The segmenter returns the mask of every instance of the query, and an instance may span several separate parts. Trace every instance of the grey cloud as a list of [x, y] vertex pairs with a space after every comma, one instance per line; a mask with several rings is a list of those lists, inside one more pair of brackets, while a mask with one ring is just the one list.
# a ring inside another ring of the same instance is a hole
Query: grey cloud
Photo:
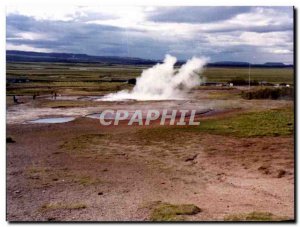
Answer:
[[208, 30], [205, 32], [212, 33], [218, 33], [223, 32], [221, 33], [227, 32], [231, 32], [238, 31], [242, 32], [243, 31], [252, 32], [263, 33], [274, 32], [285, 31], [289, 31], [293, 30], [293, 24], [282, 24], [280, 25], [259, 26], [247, 26], [243, 27], [235, 25], [236, 26], [230, 26], [223, 28], [219, 28]]
[[[59, 21], [37, 20], [32, 17], [13, 14], [7, 15], [7, 43], [15, 45], [26, 45], [37, 48], [46, 48], [56, 52], [83, 53], [94, 55], [121, 56], [137, 57], [151, 59], [162, 59], [166, 53], [174, 54], [179, 59], [185, 59], [195, 56], [199, 56], [203, 55], [211, 58], [211, 61], [221, 61], [225, 60], [242, 61], [254, 61], [258, 62], [275, 61], [292, 62], [293, 57], [292, 54], [276, 54], [268, 53], [262, 46], [246, 45], [231, 45], [224, 40], [224, 45], [217, 45], [208, 41], [209, 36], [227, 35], [232, 38], [237, 37], [243, 32], [248, 31], [262, 33], [280, 31], [287, 34], [287, 43], [278, 44], [275, 48], [288, 50], [292, 50], [291, 45], [293, 41], [293, 23], [286, 24], [282, 23], [268, 26], [226, 26], [221, 29], [214, 29], [201, 32], [191, 39], [185, 40], [179, 38], [170, 40], [166, 39], [157, 39], [144, 31], [135, 29], [126, 29], [118, 27], [85, 23], [86, 21], [95, 20], [100, 18], [107, 19], [104, 15], [100, 15], [91, 13], [85, 16], [79, 16], [72, 21]], [[178, 7], [164, 8], [162, 7], [149, 14], [148, 20], [159, 22], [182, 22], [195, 24], [200, 23], [207, 23], [212, 24], [221, 22], [242, 13], [251, 11], [253, 7]], [[49, 38], [33, 40], [21, 38], [19, 34], [23, 32], [30, 32], [44, 35]], [[274, 7], [273, 9], [287, 14], [292, 18], [292, 11], [290, 7], [286, 8], [278, 8]], [[256, 60], [252, 59], [257, 56]]]
[[209, 23], [229, 19], [238, 14], [248, 12], [251, 10], [251, 7], [244, 6], [238, 7], [227, 7], [223, 6], [217, 7], [204, 7], [191, 6], [187, 7], [177, 7], [159, 8], [159, 10], [154, 12], [149, 15], [148, 19], [157, 22], [167, 22], [190, 23]]

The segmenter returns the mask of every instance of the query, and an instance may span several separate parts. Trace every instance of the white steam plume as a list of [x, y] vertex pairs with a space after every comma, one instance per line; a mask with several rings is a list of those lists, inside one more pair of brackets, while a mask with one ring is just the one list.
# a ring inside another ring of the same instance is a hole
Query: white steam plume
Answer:
[[139, 100], [165, 100], [184, 99], [186, 93], [192, 88], [200, 84], [201, 80], [199, 74], [202, 70], [203, 66], [206, 64], [207, 60], [206, 58], [198, 58], [194, 57], [186, 62], [186, 64], [182, 65], [180, 69], [175, 69], [174, 66], [177, 60], [176, 57], [167, 54], [162, 64], [158, 64], [150, 68], [143, 71], [140, 77], [136, 79], [136, 84], [132, 91], [125, 90], [115, 93], [111, 93], [103, 97], [100, 101], [116, 101], [132, 99]]

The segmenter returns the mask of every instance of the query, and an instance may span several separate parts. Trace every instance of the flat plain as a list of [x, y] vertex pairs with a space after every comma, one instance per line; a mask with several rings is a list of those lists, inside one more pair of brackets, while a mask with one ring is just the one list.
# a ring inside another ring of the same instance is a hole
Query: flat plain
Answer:
[[[138, 77], [142, 71], [143, 67], [101, 65], [93, 64], [21, 63], [7, 63], [7, 219], [11, 221], [198, 221], [277, 221], [294, 219], [294, 100], [290, 98], [268, 99], [244, 99], [241, 94], [249, 87], [231, 87], [199, 86], [190, 91], [187, 100], [103, 102], [99, 100], [103, 95], [125, 89], [131, 89], [135, 85], [128, 84], [126, 80]], [[117, 126], [102, 126], [97, 118], [87, 117], [108, 108], [116, 109], [163, 108], [177, 109], [185, 108], [210, 109], [209, 113], [197, 116], [201, 126], [184, 126], [160, 125], [157, 121], [148, 126], [128, 126], [126, 120]], [[287, 83], [293, 86], [293, 68], [252, 68], [250, 79], [272, 83]], [[235, 78], [249, 79], [249, 68], [208, 68], [202, 73], [207, 82], [226, 82]], [[76, 119], [69, 122], [53, 124], [31, 124], [30, 120], [71, 116]], [[254, 86], [251, 90], [264, 89], [259, 86]]]

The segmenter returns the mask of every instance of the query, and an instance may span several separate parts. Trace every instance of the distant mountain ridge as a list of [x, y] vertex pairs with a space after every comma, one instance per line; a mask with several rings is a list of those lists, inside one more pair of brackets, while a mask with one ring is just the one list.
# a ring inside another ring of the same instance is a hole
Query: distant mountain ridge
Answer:
[[267, 62], [263, 65], [274, 66], [283, 66], [286, 64], [279, 62]]
[[[112, 65], [118, 64], [121, 65], [152, 65], [162, 62], [160, 61], [137, 58], [126, 57], [110, 56], [93, 56], [85, 54], [61, 53], [50, 53], [34, 52], [26, 51], [6, 50], [6, 62], [45, 62], [68, 63], [98, 63]], [[293, 65], [286, 65], [280, 62], [267, 62], [263, 64], [250, 64], [247, 62], [225, 61], [219, 61], [221, 62], [208, 63], [206, 67], [249, 67], [249, 65], [252, 67], [280, 67], [278, 68], [287, 67], [293, 67]], [[184, 61], [179, 61], [176, 65], [181, 65], [185, 63]]]
[[6, 53], [6, 60], [9, 62], [45, 62], [80, 63], [93, 63], [114, 64], [118, 64], [141, 65], [152, 65], [158, 63], [155, 61], [144, 59], [125, 57], [98, 56], [92, 56], [85, 54], [60, 53], [53, 53], [31, 52], [23, 51], [7, 50]]

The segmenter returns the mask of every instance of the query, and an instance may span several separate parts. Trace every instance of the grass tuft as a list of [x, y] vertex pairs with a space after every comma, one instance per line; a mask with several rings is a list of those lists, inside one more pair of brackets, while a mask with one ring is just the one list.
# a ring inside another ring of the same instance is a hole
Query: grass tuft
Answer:
[[225, 216], [224, 220], [227, 221], [285, 221], [289, 218], [277, 216], [271, 213], [267, 212], [250, 212], [252, 213], [240, 214], [233, 214]]
[[41, 212], [47, 212], [55, 210], [78, 210], [87, 208], [87, 206], [85, 204], [81, 203], [73, 203], [67, 204], [63, 203], [59, 202], [61, 203], [50, 203], [42, 205], [40, 209]]
[[192, 204], [180, 204], [176, 205], [167, 203], [163, 203], [159, 202], [156, 206], [154, 206], [151, 213], [150, 218], [151, 221], [184, 221], [185, 219], [184, 215], [193, 215], [198, 213], [202, 211], [201, 210], [200, 208]]

